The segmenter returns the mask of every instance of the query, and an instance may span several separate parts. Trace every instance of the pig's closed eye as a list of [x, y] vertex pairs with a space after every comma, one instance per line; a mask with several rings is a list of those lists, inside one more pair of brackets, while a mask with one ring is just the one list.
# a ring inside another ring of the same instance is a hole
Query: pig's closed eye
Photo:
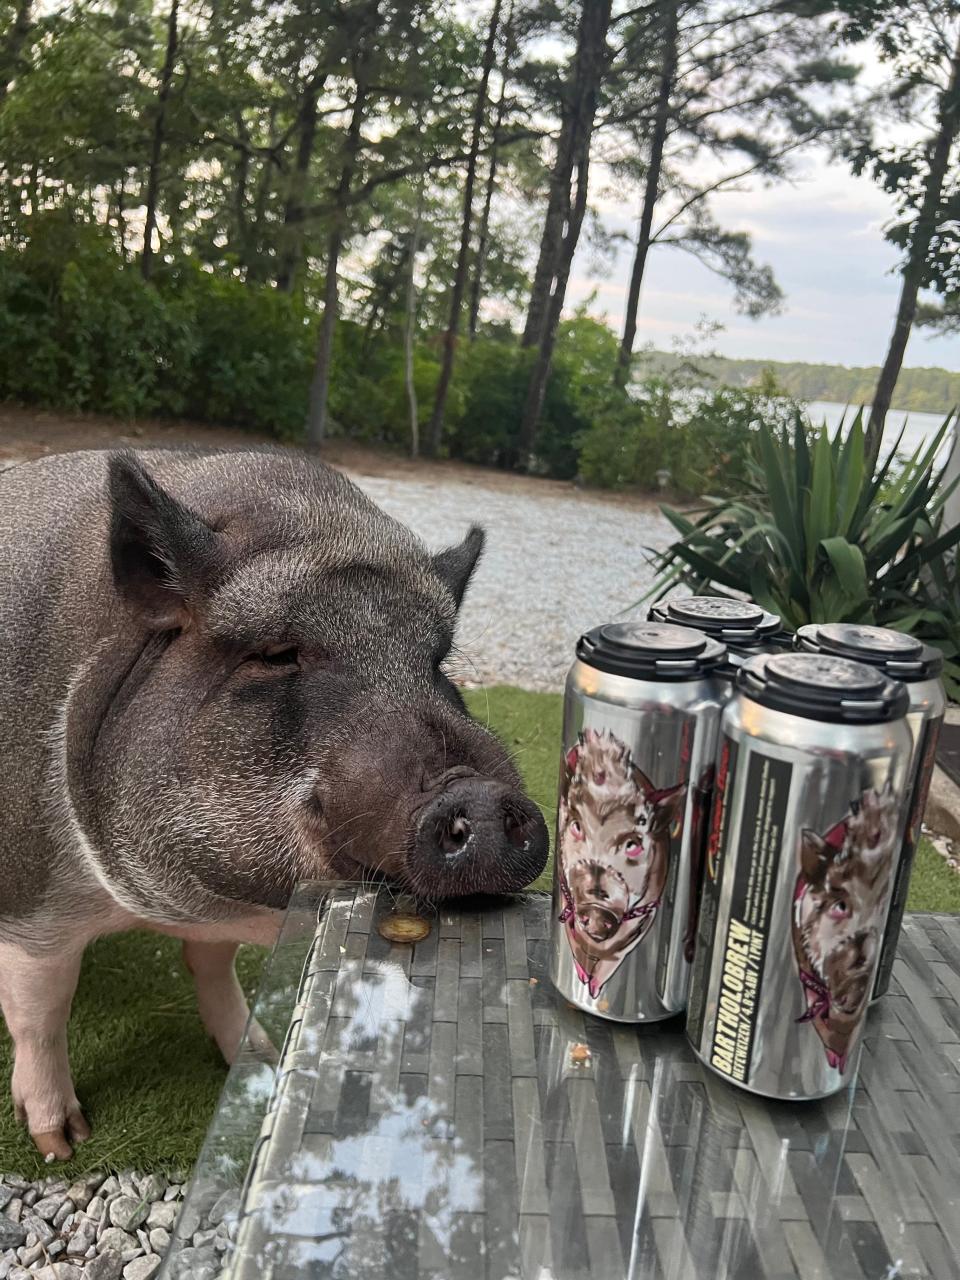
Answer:
[[271, 645], [256, 653], [250, 654], [245, 661], [272, 668], [282, 668], [291, 669], [300, 665], [300, 653], [296, 646], [288, 645]]

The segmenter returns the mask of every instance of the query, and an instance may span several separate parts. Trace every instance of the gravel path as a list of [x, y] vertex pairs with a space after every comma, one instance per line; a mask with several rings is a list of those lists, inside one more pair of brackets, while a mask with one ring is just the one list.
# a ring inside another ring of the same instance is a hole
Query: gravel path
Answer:
[[[0, 1177], [0, 1280], [122, 1280], [149, 1280], [158, 1270], [168, 1246], [186, 1188], [182, 1182], [171, 1182], [159, 1175], [142, 1175], [126, 1172], [116, 1175], [93, 1175], [70, 1182], [52, 1179], [32, 1183], [9, 1177]], [[196, 1210], [184, 1209], [194, 1220], [179, 1222], [181, 1234], [190, 1236], [194, 1280], [209, 1280], [218, 1272], [217, 1257], [226, 1250], [235, 1227], [240, 1196], [230, 1191], [210, 1206], [202, 1218]]]
[[470, 522], [482, 523], [487, 532], [487, 548], [463, 605], [457, 642], [466, 659], [458, 673], [477, 683], [510, 683], [533, 689], [561, 689], [576, 638], [585, 630], [609, 620], [644, 594], [654, 579], [643, 549], [663, 547], [671, 538], [671, 527], [657, 509], [643, 510], [572, 492], [569, 496], [508, 491], [484, 484], [353, 475], [355, 482], [392, 515], [406, 523], [434, 549], [461, 540]]

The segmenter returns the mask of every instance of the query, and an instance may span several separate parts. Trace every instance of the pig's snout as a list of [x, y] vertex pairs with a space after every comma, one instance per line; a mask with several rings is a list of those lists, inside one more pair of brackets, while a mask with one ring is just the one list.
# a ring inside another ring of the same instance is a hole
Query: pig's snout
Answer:
[[536, 878], [545, 866], [549, 843], [546, 827], [539, 809], [516, 789], [490, 778], [472, 777], [453, 780], [423, 809], [416, 827], [411, 862], [415, 879], [440, 897], [477, 893], [503, 893], [519, 890]]

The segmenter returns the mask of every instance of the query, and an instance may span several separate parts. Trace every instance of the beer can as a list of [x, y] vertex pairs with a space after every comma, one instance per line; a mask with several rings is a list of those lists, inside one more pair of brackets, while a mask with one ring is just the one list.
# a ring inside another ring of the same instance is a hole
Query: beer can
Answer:
[[946, 707], [946, 698], [941, 678], [943, 659], [939, 650], [900, 632], [875, 626], [854, 624], [809, 624], [798, 629], [795, 645], [803, 651], [827, 653], [853, 659], [880, 668], [906, 685], [909, 697], [907, 719], [912, 735], [908, 812], [903, 841], [879, 963], [873, 996], [876, 1000], [888, 990], [907, 898], [911, 875], [934, 768], [938, 741]]
[[723, 646], [696, 630], [651, 622], [637, 621], [604, 625], [580, 637], [566, 684], [555, 865], [551, 977], [563, 996], [580, 1008], [616, 1021], [656, 1021], [671, 1016], [684, 1008], [693, 951], [694, 915], [724, 685], [716, 674], [726, 655]]
[[791, 647], [791, 636], [783, 629], [780, 616], [763, 609], [752, 601], [720, 596], [695, 596], [673, 597], [659, 601], [649, 609], [648, 616], [651, 620], [695, 628], [723, 644], [727, 650], [727, 662], [722, 670], [731, 682], [744, 661], [760, 653], [782, 651]]
[[738, 672], [736, 689], [723, 714], [689, 998], [687, 1032], [696, 1053], [710, 1068], [754, 1093], [785, 1100], [815, 1099], [840, 1090], [855, 1074], [859, 1037], [872, 992], [902, 839], [912, 744], [905, 716], [909, 700], [905, 686], [874, 667], [829, 655], [793, 652], [750, 659]]

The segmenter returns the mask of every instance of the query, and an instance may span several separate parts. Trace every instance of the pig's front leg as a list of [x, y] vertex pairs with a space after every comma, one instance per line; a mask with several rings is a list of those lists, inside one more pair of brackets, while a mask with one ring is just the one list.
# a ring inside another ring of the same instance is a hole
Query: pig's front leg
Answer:
[[71, 1158], [73, 1144], [82, 1142], [91, 1135], [74, 1090], [67, 1053], [67, 1025], [80, 968], [82, 948], [52, 953], [31, 953], [11, 943], [0, 943], [0, 1004], [14, 1045], [13, 1100], [18, 1121], [25, 1123], [41, 1155], [63, 1160]]
[[[204, 1025], [217, 1044], [227, 1064], [233, 1063], [247, 1024], [249, 1009], [235, 972], [234, 961], [239, 944], [226, 941], [211, 942], [188, 940], [183, 943], [184, 960], [194, 979], [200, 1015]], [[255, 1020], [250, 1026], [250, 1044], [255, 1053], [267, 1061], [278, 1061], [277, 1051], [259, 1024]]]

